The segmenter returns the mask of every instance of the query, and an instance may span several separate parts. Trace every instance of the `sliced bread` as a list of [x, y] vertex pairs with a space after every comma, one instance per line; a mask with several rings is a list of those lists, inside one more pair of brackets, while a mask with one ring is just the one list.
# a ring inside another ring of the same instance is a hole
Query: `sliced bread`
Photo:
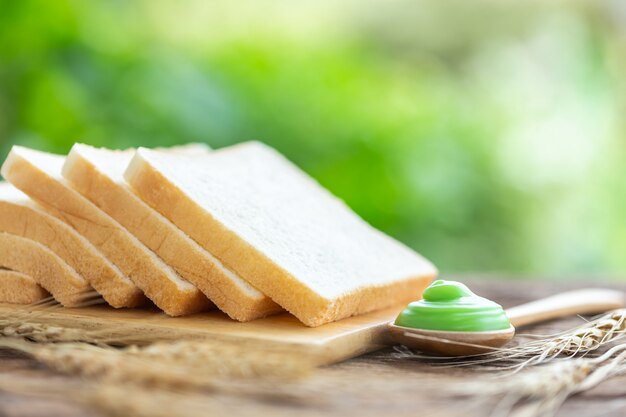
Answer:
[[[279, 306], [230, 270], [224, 267], [220, 261], [200, 246], [171, 222], [140, 199], [124, 181], [123, 174], [134, 154], [134, 150], [117, 151], [76, 144], [67, 156], [63, 171], [64, 178], [78, 191], [116, 220], [178, 272], [180, 276], [194, 284], [202, 291], [223, 311], [235, 320], [246, 321], [266, 316], [282, 310]], [[207, 148], [186, 147], [182, 149], [172, 148], [166, 152], [181, 152], [199, 154], [206, 152]]]
[[142, 198], [230, 268], [309, 326], [316, 326], [346, 317], [367, 312], [419, 297], [423, 289], [437, 273], [435, 267], [417, 253], [367, 224], [344, 204], [273, 149], [255, 141], [193, 157], [139, 148], [125, 173], [126, 180]]
[[207, 309], [211, 305], [206, 297], [192, 284], [178, 276], [176, 272], [116, 221], [76, 191], [62, 178], [61, 172], [65, 157], [33, 150], [24, 147], [14, 146], [2, 167], [1, 174], [12, 184], [42, 205], [53, 214], [70, 225], [84, 236], [124, 273], [161, 309], [169, 315], [174, 316], [189, 314]]
[[67, 307], [77, 306], [82, 303], [92, 290], [87, 281], [68, 265], [58, 256], [45, 246], [35, 241], [0, 231], [0, 267], [23, 273], [31, 277], [42, 287], [51, 293], [55, 300]]
[[6, 182], [0, 182], [0, 231], [24, 237], [38, 242], [49, 248], [82, 276], [112, 307], [134, 307], [145, 304], [147, 300], [142, 291], [113, 264], [98, 251], [88, 240], [67, 224], [47, 212], [43, 207], [39, 206], [18, 189]]
[[44, 289], [30, 276], [19, 272], [6, 269], [0, 269], [0, 303], [21, 304], [32, 304], [44, 300], [51, 295]]

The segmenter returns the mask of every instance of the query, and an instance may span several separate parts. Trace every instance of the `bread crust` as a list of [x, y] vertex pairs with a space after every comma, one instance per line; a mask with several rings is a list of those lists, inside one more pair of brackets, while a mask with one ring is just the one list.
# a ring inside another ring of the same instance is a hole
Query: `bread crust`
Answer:
[[19, 272], [6, 269], [0, 269], [0, 303], [21, 304], [32, 304], [44, 300], [51, 295], [44, 289], [31, 277], [25, 274]]
[[208, 299], [194, 286], [183, 280], [166, 264], [117, 222], [70, 187], [61, 179], [53, 177], [30, 161], [29, 153], [50, 155], [14, 146], [2, 167], [2, 175], [16, 187], [39, 203], [49, 212], [71, 226], [86, 238], [124, 273], [158, 307], [170, 316], [176, 316], [190, 314], [205, 310], [211, 305]]
[[[107, 259], [86, 239], [75, 230], [34, 203], [27, 200], [4, 198], [0, 195], [0, 231], [6, 232], [36, 241], [47, 247], [61, 258], [87, 280], [96, 291], [101, 294], [107, 303], [116, 308], [141, 306], [146, 304], [147, 300], [142, 292], [113, 264]], [[0, 184], [0, 187], [13, 187], [8, 184]]]
[[229, 276], [232, 272], [226, 270], [217, 259], [207, 252], [172, 223], [140, 199], [127, 184], [117, 182], [108, 175], [99, 170], [81, 150], [86, 145], [75, 145], [66, 160], [63, 171], [63, 176], [74, 188], [125, 227], [143, 243], [177, 271], [179, 275], [195, 285], [216, 304], [218, 308], [234, 319], [240, 321], [248, 321], [270, 315], [283, 310], [269, 298], [251, 287], [246, 282], [239, 284], [234, 280], [242, 278]]
[[[295, 316], [306, 325], [313, 327], [344, 318], [380, 309], [416, 298], [436, 275], [438, 271], [426, 261], [423, 269], [414, 275], [402, 278], [380, 285], [360, 288], [329, 300], [296, 278], [274, 261], [224, 225], [143, 158], [140, 150], [131, 162], [124, 177], [137, 193], [154, 208], [170, 220], [207, 250], [219, 258], [227, 267], [231, 268]], [[230, 148], [221, 152], [234, 152]]]
[[69, 307], [80, 305], [84, 300], [86, 295], [90, 292], [91, 288], [87, 281], [57, 255], [41, 244], [32, 240], [2, 232], [0, 236], [0, 267], [23, 273], [31, 277], [42, 287], [51, 293], [54, 298], [64, 306]]

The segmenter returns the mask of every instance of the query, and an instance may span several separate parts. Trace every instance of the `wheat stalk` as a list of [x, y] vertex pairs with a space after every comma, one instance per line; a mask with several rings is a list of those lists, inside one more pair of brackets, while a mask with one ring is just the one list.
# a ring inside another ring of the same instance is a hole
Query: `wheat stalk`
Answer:
[[[63, 307], [51, 296], [34, 304], [18, 306], [8, 312], [0, 313], [0, 336], [26, 338], [38, 342], [54, 342], [81, 341], [91, 343], [103, 343], [112, 342], [108, 329], [97, 331], [92, 331], [64, 326], [55, 326], [42, 323], [38, 320], [46, 317], [50, 312]], [[104, 303], [102, 296], [91, 289], [81, 295], [83, 302], [75, 307], [86, 307]]]
[[[67, 400], [68, 389], [72, 392], [70, 400], [95, 408], [112, 417], [169, 417], [173, 415], [194, 417], [198, 415], [227, 415], [231, 408], [210, 395], [217, 390], [224, 392], [234, 388], [239, 396], [246, 388], [255, 391], [259, 379], [246, 386], [246, 380], [231, 380], [231, 376], [278, 377], [282, 381], [289, 381], [296, 376], [301, 376], [315, 366], [313, 361], [308, 362], [282, 351], [269, 352], [257, 350], [253, 357], [244, 353], [251, 347], [244, 345], [232, 350], [233, 346], [212, 344], [201, 341], [189, 341], [173, 343], [157, 343], [144, 347], [135, 346], [119, 349], [103, 346], [95, 346], [84, 343], [36, 343], [20, 338], [0, 338], [0, 347], [13, 349], [30, 355], [41, 363], [65, 374], [86, 376], [79, 386], [65, 386], [55, 389], [45, 382], [38, 387], [36, 380], [16, 381], [13, 377], [11, 381], [0, 379], [0, 390]], [[259, 410], [246, 404], [237, 404], [239, 414], [245, 406], [248, 415], [257, 416]]]
[[[47, 381], [22, 378], [18, 377], [9, 380], [0, 378], [0, 390], [17, 394], [64, 401], [87, 407], [110, 417], [173, 417], [222, 416], [232, 415], [235, 410], [238, 416], [258, 417], [260, 415], [269, 415], [277, 417], [290, 417], [294, 415], [293, 408], [282, 409], [260, 402], [252, 402], [240, 401], [237, 396], [216, 396], [209, 393], [202, 393], [143, 386], [120, 382], [86, 380], [78, 382], [65, 380], [62, 386], [51, 384]], [[299, 410], [297, 415], [306, 415], [305, 410]], [[73, 394], [68, 397], [68, 391]]]
[[78, 341], [82, 340], [92, 342], [96, 342], [98, 338], [88, 336], [86, 332], [80, 329], [67, 328], [40, 324], [28, 323], [17, 324], [13, 322], [5, 323], [0, 320], [0, 335], [7, 337], [17, 337], [26, 338], [36, 342], [44, 343], [47, 342], [59, 342]]
[[[179, 379], [185, 382], [193, 379], [198, 374], [182, 372], [175, 374], [167, 362], [162, 369], [158, 362], [141, 363], [141, 368], [136, 368], [133, 357], [137, 352], [118, 351], [119, 357], [107, 362], [96, 359], [100, 366], [93, 367], [93, 352], [99, 352], [99, 348], [91, 349], [83, 346], [78, 349], [84, 353], [83, 361], [75, 346], [64, 345], [57, 351], [70, 356], [53, 355], [53, 363], [63, 363], [56, 368], [72, 373], [78, 369], [79, 373], [98, 376], [98, 380], [91, 378], [76, 387], [72, 387], [72, 400], [93, 407], [111, 416], [138, 417], [179, 415], [183, 417], [199, 415], [223, 414], [228, 412], [228, 404], [222, 403], [224, 396], [215, 397], [210, 394], [215, 390], [224, 391], [225, 387], [223, 381], [212, 386], [209, 379], [198, 385], [191, 383], [164, 385], [158, 383], [164, 381], [160, 373], [165, 373], [171, 382]], [[429, 389], [445, 398], [453, 396], [464, 398], [469, 403], [492, 403], [495, 399], [498, 404], [493, 410], [491, 416], [535, 417], [536, 416], [552, 416], [569, 396], [587, 390], [608, 379], [626, 372], [626, 343], [614, 347], [601, 356], [560, 360], [513, 375], [508, 374], [504, 377], [473, 379], [471, 384], [456, 385], [429, 382]], [[37, 382], [29, 381], [21, 384], [13, 379], [9, 381], [0, 380], [0, 389], [7, 391], [44, 395], [62, 398], [67, 395], [67, 385], [56, 392], [44, 381], [39, 389], [33, 385]], [[118, 373], [102, 373], [102, 366], [119, 367], [118, 359], [131, 367]], [[30, 353], [50, 364], [50, 358], [38, 352]], [[249, 415], [261, 414], [259, 409], [250, 407]], [[138, 379], [128, 372], [143, 373], [143, 379]], [[254, 406], [262, 408], [262, 403]]]
[[483, 363], [493, 361], [513, 363], [512, 368], [517, 371], [529, 366], [543, 364], [562, 357], [568, 357], [583, 356], [619, 340], [626, 335], [626, 309], [620, 309], [608, 313], [592, 321], [571, 330], [549, 337], [531, 341], [512, 348], [498, 350], [484, 355], [480, 359]]
[[[236, 341], [226, 338], [214, 338], [210, 340], [189, 340], [169, 342], [152, 342], [167, 334], [136, 334], [114, 325], [93, 330], [45, 324], [46, 315], [51, 311], [60, 307], [52, 298], [36, 304], [15, 309], [0, 316], [0, 339], [0, 346], [15, 349], [31, 355], [41, 362], [64, 373], [79, 374], [110, 381], [132, 381], [136, 383], [180, 387], [208, 388], [215, 377], [226, 376], [249, 377], [293, 377], [305, 374], [318, 365], [320, 358], [310, 352], [302, 352], [292, 346], [273, 345]], [[147, 346], [129, 345], [129, 341], [147, 343]], [[127, 347], [117, 349], [111, 345], [121, 345]], [[86, 303], [93, 303], [92, 299], [86, 299]]]
[[[618, 340], [626, 335], [626, 309], [620, 309], [609, 313], [572, 331], [560, 334], [551, 338], [529, 342], [513, 350], [513, 355], [517, 354], [527, 359], [524, 366], [548, 362], [562, 355], [573, 356], [580, 354], [586, 354]], [[507, 359], [507, 351], [498, 353], [503, 359]]]
[[498, 406], [493, 410], [492, 416], [514, 416], [518, 417], [553, 416], [566, 399], [573, 395], [590, 389], [612, 377], [626, 373], [626, 343], [615, 346], [600, 356], [593, 358], [588, 357], [559, 360], [513, 375], [507, 374], [505, 378], [491, 378], [484, 380], [473, 381], [472, 384], [456, 385], [448, 388], [451, 393], [487, 401], [495, 398], [499, 400]]
[[97, 346], [85, 343], [36, 343], [20, 338], [0, 338], [0, 346], [20, 351], [29, 354], [42, 363], [63, 373], [84, 375], [101, 380], [131, 382], [138, 384], [191, 389], [203, 389], [212, 388], [216, 377], [297, 377], [307, 374], [316, 366], [316, 358], [284, 349], [263, 349], [244, 343], [223, 341], [188, 341], [155, 343], [146, 347], [131, 346], [124, 348], [116, 348], [104, 345]]

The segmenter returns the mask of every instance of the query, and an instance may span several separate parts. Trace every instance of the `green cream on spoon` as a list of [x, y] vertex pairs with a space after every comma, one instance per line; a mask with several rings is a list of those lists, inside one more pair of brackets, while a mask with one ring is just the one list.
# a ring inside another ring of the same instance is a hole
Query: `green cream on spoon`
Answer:
[[504, 345], [514, 337], [516, 327], [574, 314], [594, 314], [626, 306], [626, 298], [621, 291], [601, 289], [586, 289], [567, 292], [510, 308], [505, 312], [500, 305], [474, 294], [463, 284], [452, 281], [437, 280], [424, 290], [422, 300], [410, 303], [400, 314], [394, 322], [388, 324], [389, 335], [392, 341], [431, 354], [451, 356], [473, 355], [491, 351]]
[[511, 325], [505, 312], [499, 304], [482, 297], [476, 295], [463, 284], [455, 281], [436, 280], [424, 290], [422, 300], [410, 303], [400, 314], [395, 321], [396, 326], [428, 330], [471, 332], [479, 332], [503, 330], [509, 329]]

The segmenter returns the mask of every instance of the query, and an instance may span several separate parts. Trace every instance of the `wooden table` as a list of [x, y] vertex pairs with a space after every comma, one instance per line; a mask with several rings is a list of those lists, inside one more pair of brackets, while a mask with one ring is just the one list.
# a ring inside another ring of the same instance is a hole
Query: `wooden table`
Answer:
[[[223, 391], [218, 390], [203, 394], [211, 404], [219, 404], [219, 410], [227, 411], [229, 415], [307, 416], [312, 415], [337, 416], [484, 416], [489, 415], [489, 409], [470, 407], [465, 401], [426, 395], [422, 388], [434, 377], [455, 382], [472, 383], [475, 373], [472, 369], [443, 368], [421, 361], [401, 357], [392, 347], [384, 350], [315, 371], [312, 375], [296, 381], [282, 381], [278, 380], [230, 382], [230, 389]], [[0, 379], [44, 380], [57, 387], [68, 386], [68, 399], [51, 399], [0, 392], [0, 416], [54, 417], [59, 416], [98, 416], [98, 412], [72, 403], [71, 386], [81, 382], [78, 378], [63, 375], [41, 366], [28, 357], [4, 350], [0, 352]], [[611, 287], [626, 290], [626, 285], [617, 283], [559, 281], [546, 283], [536, 280], [514, 282], [494, 279], [469, 282], [470, 286], [479, 294], [498, 301], [506, 307], [568, 289], [587, 287]], [[605, 382], [595, 389], [569, 399], [559, 412], [558, 416], [626, 416], [626, 375]], [[523, 330], [527, 333], [545, 333], [570, 328], [581, 323], [583, 319], [574, 317]]]

